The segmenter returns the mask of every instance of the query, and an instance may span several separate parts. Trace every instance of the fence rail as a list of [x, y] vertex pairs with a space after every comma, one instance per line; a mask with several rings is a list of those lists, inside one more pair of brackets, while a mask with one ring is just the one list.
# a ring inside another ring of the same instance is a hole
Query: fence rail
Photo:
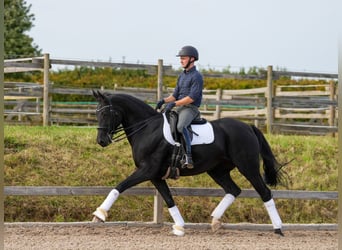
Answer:
[[[112, 187], [96, 186], [19, 186], [4, 186], [4, 194], [8, 196], [82, 196], [107, 195], [112, 189]], [[272, 193], [274, 198], [283, 199], [298, 199], [329, 200], [338, 200], [338, 191], [317, 191], [289, 190], [273, 190]], [[171, 187], [170, 189], [173, 196], [189, 196], [212, 197], [223, 197], [225, 194], [223, 189], [217, 188], [195, 188]], [[147, 196], [156, 195], [156, 189], [152, 187], [133, 187], [123, 192], [123, 195], [145, 195]], [[251, 189], [243, 189], [239, 197], [244, 198], [261, 198], [256, 191]]]
[[[67, 186], [4, 186], [4, 192], [5, 196], [82, 196], [107, 195], [112, 189], [112, 187], [107, 187], [99, 186], [95, 187], [73, 186], [65, 187]], [[283, 199], [294, 199], [317, 200], [338, 200], [338, 192], [334, 191], [305, 191], [299, 190], [295, 191], [283, 190], [273, 190], [272, 192], [274, 198]], [[154, 214], [153, 218], [155, 223], [162, 223], [163, 221], [162, 214], [163, 216], [163, 203], [160, 195], [155, 188], [149, 187], [132, 187], [121, 194], [124, 195], [137, 195], [154, 196]], [[173, 196], [189, 196], [212, 197], [223, 197], [225, 193], [222, 189], [214, 188], [169, 188]], [[260, 198], [260, 197], [255, 190], [247, 189], [243, 189], [239, 197], [244, 198]]]

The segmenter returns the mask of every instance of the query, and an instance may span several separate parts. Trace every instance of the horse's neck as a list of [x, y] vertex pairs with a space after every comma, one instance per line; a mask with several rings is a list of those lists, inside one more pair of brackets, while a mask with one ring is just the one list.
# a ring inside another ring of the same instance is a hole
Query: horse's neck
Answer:
[[141, 112], [139, 111], [135, 112], [129, 111], [131, 112], [125, 113], [123, 120], [122, 125], [125, 130], [126, 133], [134, 133], [135, 130], [142, 130], [142, 129], [150, 124], [152, 120], [154, 120], [155, 115], [148, 115], [142, 111]]
[[142, 123], [152, 117], [143, 113], [143, 111], [140, 112], [140, 111], [135, 112], [131, 110], [127, 110], [129, 111], [125, 111], [125, 113], [123, 117], [123, 121], [124, 121], [122, 125], [125, 127], [130, 127], [135, 125], [136, 124]]
[[133, 99], [125, 97], [117, 96], [116, 98], [112, 100], [113, 105], [116, 106], [120, 107], [121, 111], [122, 119], [123, 117], [122, 125], [125, 130], [127, 129], [129, 130], [134, 129], [139, 126], [150, 118], [154, 116], [156, 113], [150, 112], [152, 111], [147, 108], [145, 103], [141, 103]]

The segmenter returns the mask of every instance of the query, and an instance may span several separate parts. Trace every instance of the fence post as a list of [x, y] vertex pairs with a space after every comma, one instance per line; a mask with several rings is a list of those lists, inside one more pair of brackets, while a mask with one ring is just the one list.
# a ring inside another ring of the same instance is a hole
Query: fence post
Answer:
[[[254, 126], [258, 128], [259, 127], [259, 123], [258, 116], [259, 116], [257, 112], [258, 112], [259, 107], [258, 106], [258, 101], [257, 101], [256, 102], [256, 107], [254, 109], [256, 112], [254, 116], [257, 118], [254, 120]], [[257, 100], [257, 98], [259, 96], [255, 95], [256, 99]]]
[[[219, 104], [216, 105], [215, 114], [215, 119], [220, 119], [221, 117], [221, 105]], [[222, 89], [217, 89], [216, 96], [216, 101], [221, 101], [222, 99]]]
[[338, 245], [342, 247], [342, 205], [341, 207], [342, 201], [342, 114], [342, 89], [341, 85], [342, 81], [342, 51], [340, 46], [338, 61], [339, 69], [337, 91], [338, 114], [338, 205], [338, 240]]
[[[18, 117], [18, 121], [21, 122], [22, 120], [22, 114], [21, 116], [20, 112], [24, 111], [23, 108], [25, 101], [20, 101], [18, 105], [18, 113], [19, 111]], [[22, 87], [19, 87], [18, 90], [19, 93], [23, 92], [22, 91]]]
[[163, 96], [163, 61], [164, 60], [160, 59], [158, 61], [158, 78], [157, 95], [157, 101], [161, 99]]
[[159, 224], [163, 223], [163, 200], [161, 195], [156, 189], [156, 192], [154, 196], [154, 217], [153, 222]]
[[266, 117], [267, 133], [272, 134], [272, 126], [274, 118], [273, 107], [272, 107], [274, 91], [273, 88], [273, 71], [272, 66], [268, 66], [267, 69], [267, 91], [266, 95], [267, 101], [267, 112]]
[[[154, 196], [154, 217], [153, 222], [159, 224], [163, 223], [163, 199], [160, 193], [156, 190], [156, 192]], [[158, 61], [158, 78], [157, 95], [157, 99], [156, 101], [160, 100], [163, 96], [163, 61], [164, 60], [160, 59]]]
[[[329, 125], [330, 126], [334, 126], [335, 124], [335, 115], [336, 109], [332, 104], [330, 107]], [[334, 81], [330, 81], [330, 100], [333, 101], [334, 101], [335, 97], [336, 90]], [[337, 136], [336, 135], [333, 131], [332, 136], [333, 137]]]
[[44, 81], [43, 94], [43, 126], [48, 126], [49, 124], [49, 111], [50, 107], [49, 96], [49, 73], [50, 63], [49, 54], [44, 54], [44, 67], [43, 72], [44, 76], [43, 77]]
[[[4, 70], [5, 72], [4, 63], [4, 56], [5, 52], [3, 42], [1, 42], [0, 49], [0, 84], [1, 82], [0, 91], [0, 128], [1, 126], [0, 133], [0, 149], [1, 147], [0, 156], [0, 163], [1, 167], [0, 180], [0, 226], [1, 224], [0, 233], [0, 248], [4, 250], [4, 225], [4, 216], [5, 212], [4, 207], [4, 180], [4, 160], [4, 151], [5, 145], [4, 140], [5, 136], [4, 129], [4, 88], [5, 90], [4, 83]], [[0, 26], [4, 28], [4, 1], [2, 0], [0, 2]], [[4, 41], [4, 33], [2, 30], [0, 33], [0, 41]]]

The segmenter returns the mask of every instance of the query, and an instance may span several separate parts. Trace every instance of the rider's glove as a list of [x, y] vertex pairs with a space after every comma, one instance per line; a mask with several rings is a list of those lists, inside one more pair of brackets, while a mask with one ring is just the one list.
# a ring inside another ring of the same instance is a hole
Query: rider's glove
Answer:
[[176, 106], [176, 103], [174, 102], [170, 102], [169, 104], [168, 102], [165, 108], [165, 112], [169, 112], [172, 108]]
[[157, 110], [160, 109], [165, 102], [164, 99], [160, 99], [162, 100], [159, 100], [157, 104], [155, 109]]

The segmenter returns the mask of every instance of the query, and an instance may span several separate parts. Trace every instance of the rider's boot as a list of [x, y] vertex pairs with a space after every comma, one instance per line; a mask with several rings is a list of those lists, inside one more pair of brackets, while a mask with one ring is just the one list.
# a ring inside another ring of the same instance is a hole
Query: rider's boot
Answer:
[[183, 163], [182, 168], [186, 168], [191, 169], [194, 167], [193, 164], [191, 150], [191, 138], [189, 132], [186, 128], [183, 128], [183, 131], [182, 136], [184, 140], [185, 144], [185, 148], [186, 152], [184, 156], [185, 156], [184, 162]]

